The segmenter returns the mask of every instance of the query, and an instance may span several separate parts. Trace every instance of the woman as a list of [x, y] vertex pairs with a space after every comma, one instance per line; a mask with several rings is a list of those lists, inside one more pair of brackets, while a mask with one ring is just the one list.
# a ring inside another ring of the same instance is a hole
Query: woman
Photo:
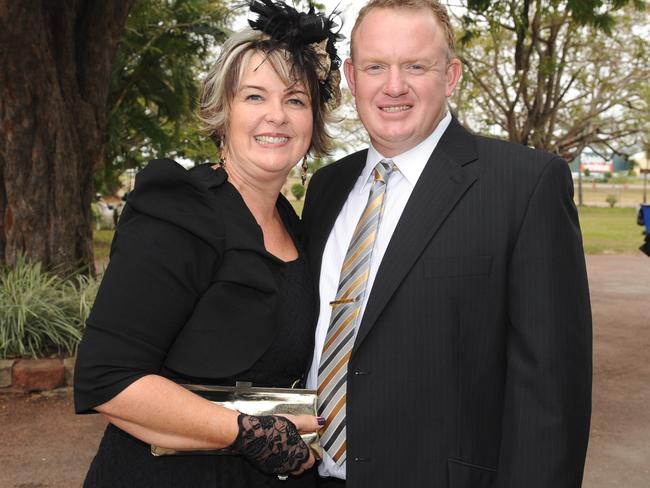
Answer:
[[[312, 11], [301, 14], [283, 4], [267, 0], [250, 2], [251, 9], [260, 16], [252, 27], [228, 39], [204, 86], [200, 116], [222, 147], [220, 165], [202, 165], [188, 172], [170, 159], [154, 161], [139, 174], [116, 231], [110, 261], [78, 351], [75, 378], [75, 406], [77, 413], [101, 412], [110, 422], [88, 473], [84, 487], [240, 487], [310, 485], [313, 475], [303, 473], [315, 462], [312, 454], [298, 434], [317, 431], [324, 421], [313, 416], [247, 416], [212, 403], [183, 388], [178, 383], [233, 385], [238, 381], [252, 382], [256, 386], [290, 387], [305, 372], [312, 350], [314, 300], [312, 283], [298, 241], [298, 218], [280, 191], [291, 168], [309, 152], [323, 153], [329, 141], [324, 126], [329, 106], [336, 100], [339, 61], [336, 55], [332, 20]], [[180, 450], [232, 449], [240, 456], [191, 455], [155, 457], [150, 454], [150, 444]], [[293, 474], [286, 483], [278, 480], [277, 474]]]

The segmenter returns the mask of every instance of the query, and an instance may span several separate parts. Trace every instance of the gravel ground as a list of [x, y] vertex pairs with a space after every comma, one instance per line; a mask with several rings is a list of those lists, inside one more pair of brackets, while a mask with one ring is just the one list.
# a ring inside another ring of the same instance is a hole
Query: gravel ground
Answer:
[[648, 488], [650, 483], [650, 259], [640, 253], [636, 255], [589, 256], [588, 262], [594, 329], [594, 381], [592, 426], [584, 484], [588, 488]]
[[[592, 430], [584, 483], [585, 488], [648, 488], [650, 482], [650, 360], [650, 258], [639, 255], [618, 255], [588, 256], [588, 262], [594, 323], [594, 386]], [[95, 451], [105, 424], [101, 417], [96, 415], [76, 416], [72, 413], [71, 391], [65, 390], [40, 394], [0, 394], [0, 488], [67, 488], [80, 486], [87, 467]]]
[[55, 391], [29, 395], [9, 394], [0, 394], [0, 488], [69, 488], [81, 486], [85, 472], [96, 450], [106, 422], [98, 415], [75, 416], [73, 413], [71, 389], [63, 389]]

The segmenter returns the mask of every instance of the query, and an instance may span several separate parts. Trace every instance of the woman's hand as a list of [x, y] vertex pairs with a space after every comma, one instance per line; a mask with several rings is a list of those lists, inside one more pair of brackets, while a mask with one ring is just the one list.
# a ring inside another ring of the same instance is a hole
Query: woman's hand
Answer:
[[[310, 434], [313, 432], [318, 432], [325, 424], [325, 419], [322, 417], [315, 417], [312, 415], [289, 415], [279, 414], [283, 417], [290, 421], [298, 430], [302, 434]], [[292, 471], [290, 474], [297, 476], [303, 473], [312, 467], [316, 461], [313, 451], [309, 448], [309, 459], [306, 463], [302, 465], [298, 471]]]
[[[325, 419], [321, 417], [317, 417], [309, 415], [298, 415], [298, 416], [286, 414], [278, 414], [287, 419], [296, 426], [300, 434], [305, 434], [318, 432], [325, 424]], [[293, 475], [299, 475], [313, 466], [316, 460], [313, 452], [310, 448], [310, 458], [298, 471], [289, 473]]]
[[297, 428], [300, 434], [314, 433], [323, 428], [325, 424], [325, 419], [321, 417], [317, 417], [310, 415], [295, 415], [283, 414], [281, 413], [277, 415], [288, 419]]
[[240, 414], [237, 419], [239, 430], [238, 434], [231, 448], [247, 458], [257, 467], [266, 473], [279, 474], [289, 474], [297, 475], [312, 467], [315, 461], [314, 455], [302, 439], [300, 433], [316, 432], [320, 427], [317, 418], [312, 416], [282, 416], [278, 415], [256, 416]]

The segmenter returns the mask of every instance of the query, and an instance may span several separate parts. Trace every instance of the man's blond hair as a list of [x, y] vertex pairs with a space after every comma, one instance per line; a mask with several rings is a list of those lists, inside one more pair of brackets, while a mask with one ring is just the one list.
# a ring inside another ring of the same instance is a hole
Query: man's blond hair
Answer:
[[351, 33], [351, 54], [353, 58], [354, 48], [354, 37], [356, 32], [364, 18], [371, 10], [380, 8], [397, 9], [408, 9], [412, 10], [427, 9], [431, 11], [440, 26], [443, 30], [447, 51], [447, 59], [450, 60], [455, 57], [455, 37], [448, 13], [446, 7], [442, 5], [436, 0], [370, 0], [360, 11], [357, 17]]

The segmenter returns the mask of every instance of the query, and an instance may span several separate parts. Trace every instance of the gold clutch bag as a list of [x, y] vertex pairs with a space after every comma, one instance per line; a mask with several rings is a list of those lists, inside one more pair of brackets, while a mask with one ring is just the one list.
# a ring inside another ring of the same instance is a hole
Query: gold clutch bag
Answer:
[[[269, 388], [237, 385], [233, 387], [219, 386], [189, 385], [181, 385], [189, 390], [212, 402], [248, 415], [254, 415], [258, 416], [282, 414], [299, 415], [317, 415], [317, 396], [315, 390], [284, 388]], [[195, 455], [199, 454], [212, 455], [226, 455], [235, 453], [227, 449], [210, 450], [178, 451], [152, 445], [151, 452], [154, 456], [179, 455]], [[312, 449], [317, 457], [322, 457], [322, 450], [318, 433], [310, 433], [301, 435], [306, 444]]]

